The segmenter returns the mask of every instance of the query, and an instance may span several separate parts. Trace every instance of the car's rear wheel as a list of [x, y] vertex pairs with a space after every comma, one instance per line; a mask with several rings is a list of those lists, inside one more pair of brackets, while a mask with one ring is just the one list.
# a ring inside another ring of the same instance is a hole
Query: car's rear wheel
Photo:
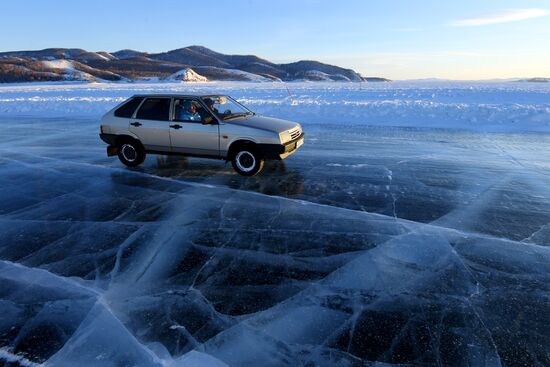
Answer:
[[244, 146], [237, 149], [233, 157], [232, 161], [232, 165], [235, 171], [241, 175], [246, 176], [253, 176], [259, 173], [262, 169], [264, 164], [264, 160], [258, 152], [251, 146]]
[[120, 161], [124, 164], [129, 167], [135, 167], [142, 163], [145, 159], [146, 154], [142, 146], [138, 142], [130, 140], [126, 140], [119, 143], [117, 153]]

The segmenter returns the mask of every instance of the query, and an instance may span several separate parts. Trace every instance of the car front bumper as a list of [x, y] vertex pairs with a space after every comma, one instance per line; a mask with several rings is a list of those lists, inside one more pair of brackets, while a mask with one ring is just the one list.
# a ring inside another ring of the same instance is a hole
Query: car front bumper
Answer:
[[293, 140], [284, 144], [258, 144], [260, 150], [262, 154], [265, 159], [277, 159], [281, 160], [284, 159], [295, 152], [304, 142], [304, 132], [300, 136]]

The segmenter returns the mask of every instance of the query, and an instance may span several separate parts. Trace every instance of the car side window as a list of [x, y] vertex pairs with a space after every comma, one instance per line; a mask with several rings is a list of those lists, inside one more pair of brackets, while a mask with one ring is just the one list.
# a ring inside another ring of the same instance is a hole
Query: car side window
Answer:
[[117, 109], [113, 114], [117, 117], [131, 118], [133, 115], [136, 109], [142, 101], [144, 97], [135, 97], [130, 100]]
[[147, 98], [143, 103], [139, 109], [136, 116], [137, 119], [153, 120], [168, 121], [169, 119], [170, 102], [170, 98]]
[[197, 123], [201, 123], [210, 121], [214, 121], [211, 113], [207, 111], [204, 107], [198, 100], [189, 98], [180, 98], [174, 100], [174, 115], [173, 120], [175, 121]]

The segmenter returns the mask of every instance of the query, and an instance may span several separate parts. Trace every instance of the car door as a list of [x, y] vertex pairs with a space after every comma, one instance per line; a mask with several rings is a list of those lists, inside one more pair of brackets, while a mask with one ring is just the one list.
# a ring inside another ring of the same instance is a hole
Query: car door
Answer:
[[172, 151], [192, 155], [211, 156], [219, 157], [219, 126], [217, 121], [200, 100], [193, 98], [174, 98], [172, 112], [173, 113], [170, 131], [170, 136]]
[[146, 150], [163, 151], [170, 151], [170, 141], [169, 124], [171, 98], [167, 97], [149, 97], [144, 100], [138, 109], [134, 118], [130, 119], [129, 126], [129, 130], [136, 135], [144, 146]]

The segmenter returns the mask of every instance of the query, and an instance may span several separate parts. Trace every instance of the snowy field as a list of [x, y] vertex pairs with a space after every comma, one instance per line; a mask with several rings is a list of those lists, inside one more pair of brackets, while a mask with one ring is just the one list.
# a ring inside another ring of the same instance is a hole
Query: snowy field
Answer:
[[[254, 84], [230, 83], [186, 85], [179, 84], [9, 85], [0, 87], [0, 363], [9, 366], [362, 366], [379, 365], [466, 366], [550, 366], [550, 122], [550, 85], [518, 83], [420, 83], [362, 84], [335, 84]], [[297, 120], [304, 125], [306, 144], [285, 162], [269, 162], [260, 176], [243, 179], [222, 161], [149, 156], [142, 166], [131, 170], [105, 154], [105, 146], [98, 138], [98, 118], [107, 110], [133, 93], [166, 91], [227, 92], [260, 113]]]
[[193, 84], [173, 83], [130, 84], [124, 83], [72, 84], [17, 84], [0, 86], [0, 115], [59, 117], [70, 116], [97, 117], [133, 94], [161, 92], [228, 93], [259, 113], [295, 119], [306, 124], [310, 123], [356, 125], [455, 128], [479, 131], [535, 131], [550, 132], [550, 83], [507, 82], [503, 83], [443, 82], [342, 83], [263, 83], [222, 82]]

